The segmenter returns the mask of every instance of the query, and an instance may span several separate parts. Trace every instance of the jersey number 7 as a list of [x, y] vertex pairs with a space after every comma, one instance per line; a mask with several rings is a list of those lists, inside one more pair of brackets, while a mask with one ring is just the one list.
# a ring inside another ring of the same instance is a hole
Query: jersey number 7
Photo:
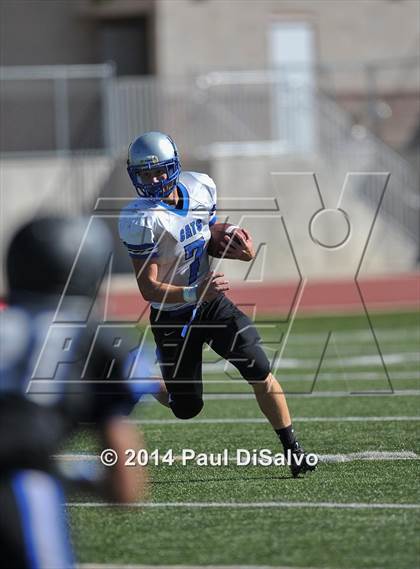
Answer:
[[190, 266], [189, 285], [193, 284], [197, 280], [201, 258], [204, 250], [205, 244], [205, 239], [202, 237], [197, 240], [184, 246], [185, 254], [185, 261], [194, 258]]

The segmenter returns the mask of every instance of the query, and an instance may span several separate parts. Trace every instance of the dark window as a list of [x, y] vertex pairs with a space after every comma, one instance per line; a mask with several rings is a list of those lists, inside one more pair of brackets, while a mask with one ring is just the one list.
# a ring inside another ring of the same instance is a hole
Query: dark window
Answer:
[[150, 47], [148, 17], [139, 17], [130, 19], [121, 19], [102, 22], [100, 29], [100, 34], [101, 56], [102, 61], [115, 61], [118, 75], [139, 75], [151, 73], [150, 64]]

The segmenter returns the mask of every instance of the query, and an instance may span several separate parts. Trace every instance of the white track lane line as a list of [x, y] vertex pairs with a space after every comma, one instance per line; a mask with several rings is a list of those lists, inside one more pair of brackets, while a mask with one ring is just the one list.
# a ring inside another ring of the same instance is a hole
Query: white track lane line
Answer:
[[185, 508], [202, 509], [229, 508], [233, 509], [278, 508], [289, 508], [300, 509], [304, 508], [333, 509], [368, 510], [376, 509], [403, 510], [420, 510], [420, 504], [404, 503], [370, 503], [354, 502], [350, 503], [334, 502], [306, 502], [268, 501], [266, 502], [134, 502], [130, 504], [124, 504], [100, 502], [67, 502], [65, 505], [69, 507], [84, 508], [106, 507], [143, 508]]

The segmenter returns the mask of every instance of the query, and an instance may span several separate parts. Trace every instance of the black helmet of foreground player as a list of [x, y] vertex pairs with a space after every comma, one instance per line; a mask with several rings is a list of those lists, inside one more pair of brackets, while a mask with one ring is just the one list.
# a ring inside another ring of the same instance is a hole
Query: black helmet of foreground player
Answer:
[[[1, 322], [0, 338], [4, 349], [0, 370], [0, 396], [13, 393], [36, 404], [51, 408], [58, 404], [60, 408], [61, 418], [68, 417], [71, 422], [87, 415], [92, 416], [92, 408], [97, 409], [96, 398], [92, 384], [86, 382], [74, 383], [66, 380], [80, 380], [84, 360], [96, 327], [96, 321], [91, 317], [88, 326], [87, 321], [112, 249], [112, 238], [105, 224], [99, 219], [46, 217], [33, 219], [22, 226], [13, 237], [7, 253], [7, 274], [9, 286], [9, 307], [0, 314]], [[51, 439], [62, 436], [58, 428], [51, 431]], [[67, 343], [71, 350], [63, 347]]]
[[[66, 395], [62, 401], [72, 416], [89, 414], [92, 420], [118, 406], [121, 412], [127, 415], [142, 395], [155, 390], [154, 382], [145, 380], [151, 376], [151, 358], [146, 346], [142, 348], [142, 358], [137, 358], [138, 338], [131, 328], [118, 329], [119, 347], [114, 347], [114, 327], [99, 327], [92, 309], [113, 251], [113, 241], [110, 233], [104, 222], [98, 218], [77, 217], [73, 218], [47, 217], [32, 220], [21, 228], [13, 238], [7, 256], [7, 269], [9, 285], [9, 302], [14, 311], [6, 311], [2, 319], [9, 323], [5, 328], [13, 328], [13, 319], [18, 312], [31, 320], [25, 328], [34, 329], [32, 333], [37, 340], [31, 349], [39, 352], [40, 357], [31, 377], [30, 397], [38, 403], [43, 401], [42, 392], [48, 387], [48, 395], [59, 394], [65, 387]], [[101, 382], [94, 385], [84, 381], [75, 382], [73, 390], [64, 380], [105, 379], [104, 373], [109, 380], [121, 380], [121, 383]], [[128, 375], [141, 381], [126, 382], [122, 380]], [[35, 315], [42, 311], [44, 318], [34, 319]], [[54, 380], [46, 384], [38, 380], [44, 378]], [[80, 391], [88, 393], [89, 397], [77, 396]], [[23, 351], [25, 334], [19, 340]], [[38, 344], [43, 338], [46, 342], [44, 347]], [[60, 322], [60, 326], [49, 327], [55, 322]], [[70, 348], [67, 352], [63, 346], [66, 342]], [[25, 375], [25, 383], [30, 380]]]
[[7, 258], [7, 272], [11, 297], [17, 294], [36, 293], [44, 295], [65, 293], [67, 295], [91, 296], [95, 294], [103, 276], [105, 267], [113, 248], [112, 239], [108, 230], [103, 222], [96, 218], [64, 218], [53, 217], [35, 219], [23, 226], [14, 237], [10, 246]]
[[[61, 482], [71, 482], [79, 490], [87, 486], [108, 500], [127, 503], [142, 497], [145, 480], [141, 472], [123, 467], [122, 461], [102, 471], [92, 468], [90, 464], [58, 461], [53, 458], [62, 449], [65, 439], [82, 421], [92, 423], [106, 448], [113, 448], [119, 455], [127, 448], [141, 448], [143, 444], [135, 429], [125, 422], [123, 415], [137, 400], [129, 381], [123, 381], [125, 361], [112, 350], [112, 337], [96, 339], [99, 328], [93, 318], [84, 322], [85, 306], [91, 306], [112, 249], [112, 238], [103, 222], [97, 219], [70, 218], [44, 218], [30, 221], [17, 232], [10, 245], [7, 260], [10, 305], [0, 313], [0, 504], [0, 546], [2, 567], [75, 567], [65, 522], [62, 518], [64, 497], [61, 492]], [[95, 380], [107, 379], [103, 372], [104, 364], [111, 360], [118, 382], [90, 381], [91, 374]], [[68, 299], [65, 309], [61, 307], [62, 292]], [[60, 301], [60, 318], [56, 315]]]

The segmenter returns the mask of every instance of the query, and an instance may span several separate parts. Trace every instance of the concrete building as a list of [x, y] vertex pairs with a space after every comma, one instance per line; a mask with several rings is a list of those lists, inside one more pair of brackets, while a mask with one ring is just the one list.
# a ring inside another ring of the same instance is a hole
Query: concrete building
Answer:
[[[334, 208], [347, 171], [391, 171], [392, 179], [374, 237], [378, 245], [364, 269], [372, 273], [409, 270], [416, 261], [418, 237], [418, 199], [415, 174], [420, 106], [419, 52], [420, 48], [420, 4], [415, 0], [293, 0], [19, 0], [0, 0], [1, 134], [2, 205], [6, 208], [2, 233], [5, 243], [13, 225], [31, 211], [53, 208], [68, 212], [89, 207], [96, 196], [125, 197], [133, 195], [124, 168], [124, 151], [130, 140], [144, 129], [167, 129], [178, 141], [186, 167], [207, 171], [216, 178], [221, 198], [232, 198], [233, 208], [240, 207], [242, 198], [270, 198], [272, 171], [316, 172], [322, 180], [323, 190]], [[361, 250], [353, 235], [352, 245], [332, 263], [326, 248], [308, 252], [305, 270], [308, 275], [352, 276], [354, 256]], [[351, 210], [368, 225], [379, 191], [367, 182], [352, 194]], [[268, 280], [293, 278], [295, 269], [286, 262], [288, 253], [271, 247], [271, 262], [265, 262]], [[299, 196], [300, 176], [283, 195], [285, 208], [299, 210], [303, 218], [311, 215]], [[255, 231], [258, 243], [282, 241], [281, 228], [272, 221]], [[40, 191], [18, 193], [27, 180]], [[308, 237], [299, 231], [294, 238], [298, 246]], [[52, 183], [57, 183], [58, 200], [51, 199]], [[412, 159], [411, 166], [390, 147]], [[232, 269], [238, 280], [244, 278], [238, 268]], [[116, 268], [129, 269], [126, 259]], [[112, 60], [113, 66], [101, 65]]]
[[[127, 0], [0, 0], [0, 66], [13, 66], [88, 64], [115, 61], [118, 76], [134, 76], [150, 74], [160, 77], [190, 77], [213, 70], [241, 70], [274, 68], [280, 65], [297, 63], [315, 71], [317, 84], [336, 97], [362, 122], [367, 121], [389, 142], [402, 146], [414, 136], [419, 102], [419, 72], [418, 68], [420, 7], [416, 0], [365, 0], [361, 2], [321, 0], [233, 0]], [[7, 150], [6, 137], [10, 142], [13, 138], [6, 127], [1, 150]], [[86, 96], [95, 104], [95, 94], [85, 85]], [[41, 86], [37, 86], [40, 97], [47, 98]]]

